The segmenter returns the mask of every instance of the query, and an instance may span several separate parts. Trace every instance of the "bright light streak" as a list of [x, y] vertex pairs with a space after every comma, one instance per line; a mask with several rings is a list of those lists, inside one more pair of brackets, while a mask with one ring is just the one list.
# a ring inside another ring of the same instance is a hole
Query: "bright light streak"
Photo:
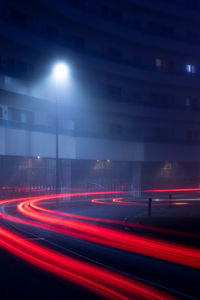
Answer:
[[[93, 225], [93, 226], [89, 223], [67, 219], [63, 219], [54, 216], [55, 212], [44, 208], [39, 207], [36, 203], [40, 200], [36, 199], [34, 200], [24, 201], [18, 205], [18, 210], [25, 215], [42, 222], [69, 229], [80, 233], [83, 239], [88, 240], [88, 241], [105, 245], [127, 251], [149, 256], [185, 265], [196, 268], [200, 269], [200, 250], [194, 249], [188, 247], [180, 246], [174, 243], [160, 241], [152, 238], [147, 238], [141, 237], [136, 234], [129, 234], [119, 230], [114, 230], [103, 226]], [[74, 194], [69, 194], [72, 196]], [[45, 213], [40, 212], [44, 211]]]
[[159, 189], [145, 190], [141, 191], [144, 192], [149, 192], [147, 193], [152, 192], [156, 192], [154, 193], [161, 192], [189, 192], [196, 191], [200, 191], [200, 188], [188, 188], [182, 189], [178, 188], [176, 189]]
[[175, 205], [188, 205], [190, 203], [182, 202], [175, 202], [171, 204]]
[[[108, 299], [118, 299], [129, 300], [133, 298], [143, 300], [147, 299], [156, 300], [167, 299], [171, 300], [176, 298], [155, 288], [112, 271], [107, 270], [106, 268], [100, 267], [90, 263], [81, 261], [67, 256], [39, 245], [32, 241], [23, 238], [7, 229], [0, 227], [0, 245], [13, 254], [30, 263], [36, 266], [61, 277], [66, 280], [71, 281], [84, 287]], [[11, 221], [18, 222], [33, 226], [37, 226], [51, 230], [52, 227], [45, 224], [39, 224], [32, 221], [25, 220], [10, 216], [7, 216]], [[31, 201], [30, 198], [39, 201], [48, 199], [53, 196], [48, 196], [24, 198], [25, 201]], [[0, 202], [1, 205], [19, 200], [14, 199], [10, 200], [8, 199]], [[61, 228], [57, 228], [57, 232], [66, 232]], [[3, 213], [0, 217], [6, 217]]]
[[98, 294], [99, 294], [108, 299], [118, 299], [131, 300], [133, 295], [137, 299], [143, 300], [148, 299], [175, 299], [175, 298], [152, 287], [135, 280], [132, 280], [127, 277], [89, 263], [80, 261], [44, 247], [40, 246], [33, 242], [28, 241], [18, 235], [13, 233], [10, 231], [0, 227], [0, 245], [13, 254], [30, 263], [38, 267], [70, 281], [83, 286]]

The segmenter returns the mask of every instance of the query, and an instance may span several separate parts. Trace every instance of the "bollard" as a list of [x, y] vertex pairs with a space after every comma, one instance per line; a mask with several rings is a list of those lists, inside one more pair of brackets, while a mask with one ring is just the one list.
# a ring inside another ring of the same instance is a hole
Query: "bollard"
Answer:
[[152, 198], [149, 198], [148, 201], [148, 216], [151, 216], [152, 212]]
[[172, 194], [169, 194], [169, 208], [173, 207], [172, 206], [172, 200], [171, 202], [172, 198]]

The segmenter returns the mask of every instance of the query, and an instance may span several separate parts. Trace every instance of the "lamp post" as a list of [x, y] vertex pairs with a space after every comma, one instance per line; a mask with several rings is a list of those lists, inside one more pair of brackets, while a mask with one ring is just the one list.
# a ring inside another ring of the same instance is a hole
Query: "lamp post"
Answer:
[[66, 83], [67, 78], [69, 74], [69, 69], [67, 65], [63, 62], [59, 62], [55, 64], [53, 70], [53, 76], [55, 80], [55, 87], [56, 91], [55, 100], [55, 135], [56, 141], [55, 139], [56, 145], [56, 171], [55, 169], [56, 173], [55, 175], [56, 177], [56, 193], [60, 192], [59, 191], [60, 186], [59, 169], [59, 105], [60, 95], [61, 85]]

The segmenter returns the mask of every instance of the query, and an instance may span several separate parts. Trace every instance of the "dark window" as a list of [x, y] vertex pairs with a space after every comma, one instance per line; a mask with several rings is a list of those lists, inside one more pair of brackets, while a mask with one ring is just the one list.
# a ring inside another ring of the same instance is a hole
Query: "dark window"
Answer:
[[15, 21], [17, 21], [21, 23], [26, 23], [27, 17], [27, 15], [15, 9], [11, 9], [11, 15]]
[[191, 9], [197, 9], [198, 7], [198, 1], [196, 0], [186, 0], [186, 6]]
[[167, 140], [169, 136], [168, 135], [168, 129], [166, 128], [156, 128], [156, 138], [158, 138], [160, 140]]
[[191, 109], [194, 110], [199, 109], [200, 107], [200, 103], [198, 99], [196, 98], [192, 98], [191, 101]]
[[150, 32], [156, 34], [163, 35], [167, 37], [171, 37], [174, 33], [174, 28], [170, 26], [164, 24], [160, 24], [155, 22], [149, 22], [148, 24], [148, 28]]
[[188, 141], [192, 141], [193, 139], [193, 134], [192, 130], [188, 129], [190, 130], [187, 130], [186, 134], [186, 138]]
[[139, 92], [135, 91], [133, 93], [133, 100], [141, 100], [142, 98]]
[[16, 24], [22, 26], [27, 25], [32, 26], [34, 21], [33, 22], [33, 17], [26, 14], [14, 8], [10, 8], [9, 13], [9, 19], [11, 19], [11, 21], [12, 21]]
[[109, 95], [114, 96], [121, 96], [122, 92], [122, 91], [121, 87], [113, 86], [108, 86], [107, 89]]
[[173, 3], [173, 4], [178, 2], [178, 0], [164, 0], [169, 3]]
[[34, 113], [32, 112], [26, 112], [26, 122], [29, 124], [33, 124], [34, 122]]
[[171, 95], [164, 93], [151, 93], [150, 96], [150, 101], [153, 105], [162, 106], [170, 106], [174, 104], [174, 97]]
[[188, 111], [192, 110], [191, 109], [191, 99], [188, 97], [187, 96], [185, 104], [187, 112]]
[[58, 35], [58, 31], [57, 28], [54, 27], [54, 26], [47, 24], [46, 27], [46, 32], [49, 36], [56, 37]]
[[157, 70], [170, 71], [174, 70], [174, 63], [173, 61], [169, 61], [165, 59], [161, 58], [155, 58], [155, 66]]
[[81, 37], [73, 37], [71, 41], [71, 44], [74, 49], [79, 50], [84, 50], [85, 46], [85, 40]]
[[[83, 9], [87, 6], [87, 1], [85, 0], [70, 0], [71, 5], [76, 8]], [[65, 1], [68, 3], [69, 0]]]
[[130, 128], [129, 132], [132, 137], [137, 138], [143, 138], [143, 134], [144, 136], [142, 128], [138, 126], [132, 126], [134, 127]]
[[24, 62], [18, 62], [17, 65], [17, 71], [19, 75], [26, 75], [27, 73], [27, 64]]
[[35, 72], [34, 67], [34, 65], [33, 64], [29, 64], [28, 67], [28, 71], [29, 75], [32, 75], [30, 76], [34, 75], [34, 70]]
[[133, 58], [133, 64], [137, 66], [141, 66], [143, 64], [142, 57], [138, 55], [134, 55]]
[[122, 126], [120, 124], [112, 123], [110, 124], [109, 125], [108, 129], [110, 134], [116, 135], [120, 135], [122, 132]]
[[121, 20], [122, 16], [120, 11], [116, 9], [109, 7], [105, 5], [102, 5], [101, 8], [101, 12], [102, 16], [112, 21], [120, 22], [119, 21]]
[[199, 139], [199, 131], [197, 130], [188, 129], [186, 133], [186, 139], [189, 141], [198, 141]]
[[15, 67], [15, 59], [10, 57], [7, 57], [7, 69], [8, 67], [9, 71], [13, 71]]
[[139, 19], [135, 19], [135, 17], [132, 22], [134, 30], [135, 29], [141, 29], [142, 28], [142, 24], [140, 20]]
[[186, 33], [186, 37], [189, 41], [193, 41], [194, 42], [198, 40], [198, 36], [196, 32], [188, 32]]
[[11, 120], [17, 121], [21, 121], [21, 111], [17, 109], [11, 108], [9, 108], [9, 116]]
[[112, 58], [116, 59], [120, 59], [121, 57], [121, 53], [119, 49], [117, 48], [109, 48], [108, 51], [109, 56]]

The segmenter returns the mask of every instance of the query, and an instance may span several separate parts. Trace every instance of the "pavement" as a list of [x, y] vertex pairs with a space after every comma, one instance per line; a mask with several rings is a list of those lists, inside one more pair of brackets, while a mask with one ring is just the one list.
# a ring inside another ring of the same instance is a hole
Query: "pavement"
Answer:
[[[32, 227], [28, 227], [24, 225], [10, 223], [2, 221], [2, 225], [13, 230], [21, 234], [28, 239], [37, 239], [37, 243], [73, 257], [99, 265], [137, 279], [157, 287], [171, 292], [177, 296], [177, 299], [200, 299], [200, 291], [199, 287], [200, 279], [200, 271], [197, 269], [176, 264], [142, 255], [132, 253], [67, 236]], [[126, 232], [133, 232], [143, 236], [148, 236], [164, 240], [177, 242], [183, 245], [189, 245], [195, 247], [199, 247], [199, 239], [191, 238], [152, 231], [141, 228], [137, 228], [127, 225], [127, 222], [142, 225], [154, 226], [160, 228], [178, 230], [188, 233], [200, 234], [199, 219], [200, 221], [200, 206], [198, 201], [185, 205], [173, 205], [170, 202], [165, 205], [152, 205], [152, 216], [148, 217], [148, 209], [147, 202], [142, 201], [146, 206], [136, 204], [131, 205], [122, 203], [112, 203], [108, 197], [105, 203], [97, 203], [91, 202], [92, 198], [86, 198], [82, 200], [77, 200], [63, 201], [59, 203], [58, 211], [73, 213], [77, 215], [108, 219], [118, 220], [124, 222], [124, 226], [110, 224], [111, 228], [116, 228]], [[86, 290], [57, 278], [26, 263], [3, 250], [0, 250], [1, 281], [0, 288], [1, 299], [79, 299], [94, 299], [94, 295]], [[18, 215], [16, 209], [13, 205], [9, 205], [5, 208], [9, 214]], [[133, 202], [138, 202], [134, 199], [122, 199], [122, 201]], [[188, 200], [173, 199], [174, 203], [179, 202], [183, 202]], [[46, 206], [55, 209], [56, 203]], [[96, 300], [101, 298], [95, 295]], [[154, 203], [162, 203], [158, 201]]]

